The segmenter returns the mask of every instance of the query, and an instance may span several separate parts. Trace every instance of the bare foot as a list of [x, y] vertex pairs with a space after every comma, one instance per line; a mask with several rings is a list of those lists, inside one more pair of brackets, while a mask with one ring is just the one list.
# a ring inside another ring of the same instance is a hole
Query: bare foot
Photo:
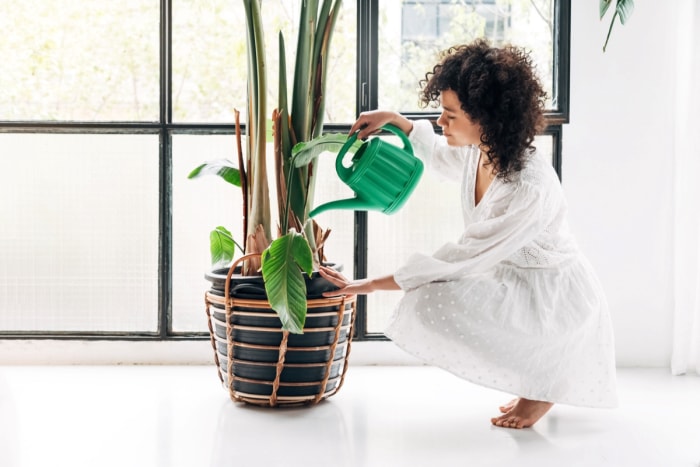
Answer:
[[521, 398], [515, 398], [506, 404], [502, 406], [499, 406], [499, 411], [504, 414], [510, 411], [516, 404], [520, 399]]
[[512, 408], [502, 415], [491, 419], [492, 424], [500, 427], [521, 429], [522, 428], [530, 427], [546, 414], [549, 409], [553, 406], [553, 403], [544, 401], [538, 401], [521, 398], [517, 400]]

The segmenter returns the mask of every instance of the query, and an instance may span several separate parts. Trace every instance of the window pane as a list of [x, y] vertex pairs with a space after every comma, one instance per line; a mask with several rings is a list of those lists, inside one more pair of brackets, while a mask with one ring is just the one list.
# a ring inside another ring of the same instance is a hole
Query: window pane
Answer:
[[173, 0], [173, 50], [172, 54], [173, 120], [178, 121], [207, 122], [232, 122], [234, 107], [244, 112], [246, 95], [246, 55], [245, 32], [246, 25], [243, 2], [216, 0], [197, 1], [193, 0]]
[[[446, 183], [427, 170], [419, 185], [401, 210], [393, 215], [389, 216], [373, 212], [369, 213], [369, 229], [368, 276], [373, 277], [391, 274], [406, 261], [411, 254], [417, 252], [431, 254], [446, 242], [458, 240], [463, 231], [460, 188], [458, 183]], [[398, 292], [368, 294], [367, 308], [368, 320], [368, 332], [383, 332], [389, 317], [403, 294]], [[543, 157], [552, 158], [552, 136], [538, 136], [536, 144]], [[399, 144], [396, 138], [392, 138], [394, 144]]]
[[0, 157], [3, 169], [0, 175], [0, 330], [19, 331], [156, 331], [158, 315], [158, 137], [151, 135], [84, 135], [0, 134]]
[[390, 1], [380, 1], [379, 44], [379, 107], [407, 112], [427, 111], [420, 107], [418, 97], [419, 83], [438, 61], [440, 52], [454, 45], [464, 44], [480, 37], [486, 37], [495, 45], [509, 43], [532, 50], [532, 57], [549, 97], [547, 108], [556, 108], [553, 83], [553, 0], [535, 0], [528, 2], [508, 0], [412, 0]]
[[[233, 122], [234, 107], [241, 111], [241, 119], [245, 121], [247, 64], [246, 59], [246, 24], [243, 3], [224, 0], [173, 0], [173, 117], [175, 121], [194, 122]], [[326, 123], [351, 122], [355, 114], [356, 5], [352, 2], [344, 2], [332, 37], [327, 82]], [[277, 106], [279, 62], [278, 36], [280, 29], [284, 35], [287, 61], [288, 89], [292, 87], [297, 36], [300, 0], [270, 0], [262, 3], [263, 23], [265, 34], [268, 88], [268, 116]]]
[[[210, 269], [209, 232], [218, 225], [226, 227], [238, 242], [242, 244], [242, 200], [239, 189], [214, 176], [191, 180], [186, 178], [191, 170], [207, 160], [223, 158], [236, 161], [235, 135], [173, 135], [173, 329], [177, 332], [207, 330], [203, 297], [210, 284], [204, 278], [205, 272]], [[328, 261], [342, 264], [346, 274], [352, 277], [354, 228], [352, 211], [332, 211], [320, 215], [318, 221], [322, 228], [333, 230], [324, 248]], [[319, 156], [319, 174], [317, 186], [317, 204], [333, 199], [353, 195], [336, 178], [333, 154], [326, 153]], [[271, 158], [268, 162], [268, 171], [272, 213], [277, 212], [274, 178], [274, 165]], [[273, 226], [277, 225], [277, 215], [273, 214]], [[273, 154], [271, 145], [267, 154]]]
[[159, 103], [159, 0], [153, 0], [51, 0], [0, 1], [0, 30], [5, 31], [0, 42], [0, 61], [3, 71], [0, 75], [0, 120], [154, 121], [158, 119]]
[[173, 135], [173, 166], [172, 170], [173, 216], [172, 241], [173, 245], [172, 274], [173, 285], [172, 292], [173, 327], [174, 331], [206, 331], [207, 327], [204, 309], [204, 293], [210, 286], [203, 276], [211, 266], [209, 248], [209, 232], [217, 226], [224, 226], [232, 233], [237, 242], [242, 242], [242, 198], [239, 189], [214, 176], [191, 180], [186, 177], [195, 168], [205, 161], [223, 158], [236, 162], [235, 137], [230, 135]]

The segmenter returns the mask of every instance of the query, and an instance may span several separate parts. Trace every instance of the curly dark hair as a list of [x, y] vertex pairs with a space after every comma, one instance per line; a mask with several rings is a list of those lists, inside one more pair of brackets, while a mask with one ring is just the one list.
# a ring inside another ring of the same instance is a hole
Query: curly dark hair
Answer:
[[463, 111], [482, 128], [481, 144], [487, 148], [486, 153], [490, 164], [494, 164], [497, 176], [508, 181], [511, 175], [523, 169], [528, 155], [535, 151], [533, 144], [534, 136], [545, 128], [544, 112], [546, 93], [543, 89], [528, 52], [510, 45], [499, 48], [492, 47], [487, 40], [479, 39], [470, 44], [451, 47], [441, 54], [441, 61], [420, 82], [422, 89], [420, 99], [423, 106], [439, 107], [440, 91], [451, 90], [457, 94]]

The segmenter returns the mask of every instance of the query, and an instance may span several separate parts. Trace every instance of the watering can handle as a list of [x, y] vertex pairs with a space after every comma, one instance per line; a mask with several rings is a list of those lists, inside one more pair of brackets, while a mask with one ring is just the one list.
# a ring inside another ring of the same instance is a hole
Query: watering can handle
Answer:
[[339, 176], [342, 180], [346, 180], [351, 174], [351, 170], [350, 167], [344, 167], [343, 162], [344, 156], [357, 139], [358, 132], [354, 132], [348, 139], [344, 144], [338, 154], [336, 158], [336, 171]]
[[[356, 141], [359, 130], [358, 130], [349, 137], [342, 147], [337, 156], [336, 161], [336, 171], [341, 178], [345, 180], [350, 176], [350, 167], [345, 167], [343, 164], [344, 157], [347, 152]], [[401, 139], [404, 145], [403, 149], [413, 156], [413, 150], [409, 140], [405, 133], [402, 130], [395, 126], [390, 124], [385, 124], [382, 128], [393, 133]]]
[[402, 130], [395, 126], [390, 124], [386, 124], [381, 128], [388, 130], [393, 133], [397, 136], [402, 140], [404, 146], [404, 150], [413, 156], [413, 150], [409, 140], [405, 133]]

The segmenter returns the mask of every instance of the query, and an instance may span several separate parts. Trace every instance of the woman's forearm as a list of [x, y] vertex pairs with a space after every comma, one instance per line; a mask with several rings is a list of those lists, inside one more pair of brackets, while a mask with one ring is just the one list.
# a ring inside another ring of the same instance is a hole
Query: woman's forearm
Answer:
[[395, 280], [393, 275], [386, 276], [380, 277], [369, 280], [372, 291], [383, 290], [400, 290], [401, 288]]

